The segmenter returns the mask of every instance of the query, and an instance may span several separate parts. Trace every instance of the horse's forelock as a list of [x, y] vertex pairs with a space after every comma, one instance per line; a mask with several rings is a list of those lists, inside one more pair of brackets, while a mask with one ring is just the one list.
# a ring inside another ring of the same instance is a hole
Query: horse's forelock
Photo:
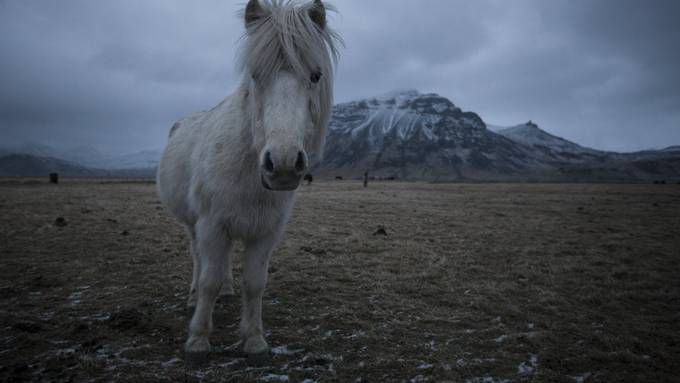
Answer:
[[324, 4], [324, 14], [323, 25], [318, 24], [319, 16], [309, 12], [318, 12], [320, 1], [302, 3], [291, 0], [258, 0], [258, 17], [246, 17], [247, 30], [243, 38], [243, 43], [239, 58], [240, 66], [245, 75], [254, 77], [260, 85], [266, 86], [283, 68], [308, 81], [313, 73], [320, 70], [322, 75], [318, 83], [319, 97], [311, 100], [311, 110], [317, 126], [312, 135], [306, 138], [307, 143], [312, 151], [311, 155], [316, 161], [321, 160], [326, 127], [330, 119], [333, 100], [332, 93], [333, 76], [338, 54], [338, 45], [343, 43], [338, 35], [326, 25], [325, 11], [336, 11], [332, 5]]

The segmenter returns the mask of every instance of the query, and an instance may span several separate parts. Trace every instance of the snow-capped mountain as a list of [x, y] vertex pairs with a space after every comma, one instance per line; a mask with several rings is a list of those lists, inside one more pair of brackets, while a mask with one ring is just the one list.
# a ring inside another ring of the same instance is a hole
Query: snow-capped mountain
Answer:
[[463, 111], [447, 99], [436, 94], [424, 94], [411, 90], [394, 92], [378, 97], [335, 105], [326, 143], [326, 153], [323, 163], [315, 168], [314, 172], [327, 177], [341, 176], [351, 178], [360, 177], [366, 170], [373, 176], [406, 179], [437, 179], [442, 180], [465, 179], [549, 179], [554, 180], [591, 178], [636, 178], [670, 174], [680, 177], [680, 161], [668, 160], [669, 156], [677, 156], [679, 152], [672, 150], [623, 154], [600, 151], [584, 147], [546, 132], [531, 122], [511, 127], [487, 126], [477, 114]]
[[369, 99], [341, 104], [335, 107], [327, 139], [325, 160], [318, 169], [319, 173], [334, 174], [346, 177], [356, 177], [368, 171], [377, 176], [405, 178], [431, 178], [446, 179], [475, 178], [503, 174], [510, 175], [522, 173], [526, 169], [542, 169], [543, 163], [534, 160], [528, 149], [503, 136], [489, 131], [480, 117], [472, 112], [464, 112], [447, 99], [436, 94], [422, 94], [416, 91], [400, 91]]

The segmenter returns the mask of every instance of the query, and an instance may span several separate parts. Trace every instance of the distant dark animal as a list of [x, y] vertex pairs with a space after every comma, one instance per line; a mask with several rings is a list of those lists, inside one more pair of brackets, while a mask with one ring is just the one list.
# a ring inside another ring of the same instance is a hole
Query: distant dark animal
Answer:
[[309, 174], [309, 173], [304, 176], [304, 181], [307, 181], [309, 186], [310, 184], [311, 186], [312, 181], [313, 183], [313, 178], [312, 174]]
[[58, 173], [50, 173], [49, 175], [49, 179], [50, 183], [54, 184], [58, 184], [59, 182], [59, 177]]
[[335, 180], [343, 180], [343, 177], [341, 176], [337, 176], [336, 175]]
[[269, 352], [262, 323], [262, 300], [270, 257], [280, 239], [293, 207], [296, 189], [311, 163], [321, 161], [326, 129], [332, 113], [332, 82], [339, 38], [326, 24], [326, 5], [320, 1], [249, 0], [243, 13], [246, 30], [239, 59], [243, 74], [241, 83], [236, 92], [210, 110], [192, 114], [174, 125], [158, 169], [157, 182], [160, 199], [170, 212], [187, 228], [193, 260], [193, 276], [187, 306], [194, 309], [185, 346], [186, 361], [191, 366], [203, 363], [210, 348], [209, 338], [213, 327], [213, 309], [219, 296], [234, 296], [231, 259], [233, 243], [241, 241], [245, 248], [241, 253], [242, 309], [240, 330], [243, 350], [256, 363]]

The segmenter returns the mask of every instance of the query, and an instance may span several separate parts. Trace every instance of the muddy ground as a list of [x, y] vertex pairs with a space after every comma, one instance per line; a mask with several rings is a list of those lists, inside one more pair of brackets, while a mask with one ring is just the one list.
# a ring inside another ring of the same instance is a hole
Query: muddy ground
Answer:
[[[186, 300], [192, 267], [183, 230], [162, 210], [151, 183], [71, 180], [51, 186], [40, 180], [0, 179], [0, 381], [89, 381], [426, 382], [668, 382], [680, 380], [680, 185], [583, 185], [372, 183], [366, 191], [356, 182], [325, 182], [302, 187], [291, 223], [273, 259], [263, 311], [267, 338], [274, 351], [271, 367], [251, 368], [244, 363], [238, 344], [239, 301], [218, 305], [210, 366], [196, 371], [186, 371], [181, 349], [187, 332]], [[237, 291], [240, 273], [237, 247], [235, 267]]]

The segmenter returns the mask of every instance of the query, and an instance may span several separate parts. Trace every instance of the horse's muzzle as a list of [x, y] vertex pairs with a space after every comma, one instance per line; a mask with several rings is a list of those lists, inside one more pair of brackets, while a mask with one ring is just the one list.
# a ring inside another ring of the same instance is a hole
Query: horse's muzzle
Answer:
[[297, 189], [301, 181], [301, 177], [281, 179], [273, 180], [268, 178], [265, 174], [261, 174], [261, 181], [264, 188], [271, 191], [293, 191]]
[[302, 151], [298, 151], [295, 155], [288, 157], [279, 155], [277, 159], [272, 155], [272, 151], [266, 150], [261, 161], [261, 180], [264, 187], [269, 190], [274, 191], [292, 191], [297, 189], [307, 168], [307, 155]]

